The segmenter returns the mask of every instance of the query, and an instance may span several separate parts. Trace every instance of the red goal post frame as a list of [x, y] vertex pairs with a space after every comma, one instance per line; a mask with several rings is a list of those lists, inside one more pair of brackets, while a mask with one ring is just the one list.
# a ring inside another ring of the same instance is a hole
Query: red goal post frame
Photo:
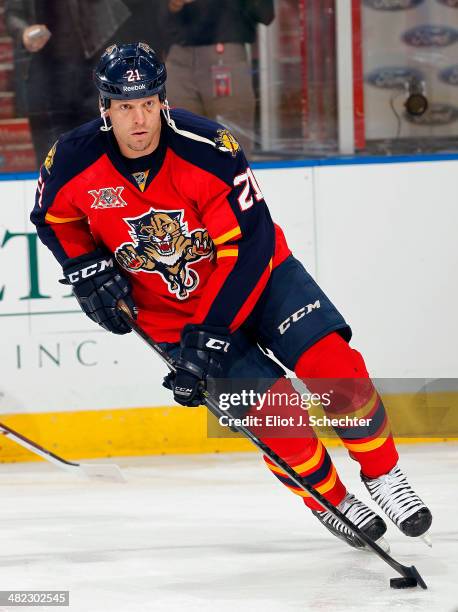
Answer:
[[[363, 68], [362, 32], [361, 0], [351, 0], [352, 22], [352, 49], [353, 71], [353, 93], [354, 137], [355, 150], [361, 150], [365, 148], [366, 141], [365, 136], [364, 91]], [[307, 10], [310, 6], [310, 0], [299, 0], [299, 13], [301, 38], [300, 42], [301, 58], [302, 104], [302, 127], [303, 137], [307, 139], [310, 123], [310, 110], [308, 84], [309, 72], [308, 68], [309, 54], [309, 44], [317, 44], [316, 38], [307, 42]], [[316, 8], [312, 0], [312, 11]], [[320, 49], [315, 49], [319, 56]], [[324, 121], [324, 115], [319, 118]]]

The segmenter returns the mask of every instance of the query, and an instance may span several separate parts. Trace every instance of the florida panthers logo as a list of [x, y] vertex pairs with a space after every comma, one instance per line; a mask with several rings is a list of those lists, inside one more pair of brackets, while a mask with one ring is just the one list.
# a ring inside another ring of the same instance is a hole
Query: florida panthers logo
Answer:
[[167, 284], [169, 291], [179, 299], [184, 299], [199, 285], [199, 275], [188, 264], [203, 258], [212, 258], [214, 253], [213, 244], [206, 230], [200, 229], [188, 232], [187, 223], [183, 221], [183, 210], [173, 211], [158, 211], [151, 208], [148, 213], [135, 218], [125, 219], [126, 223], [131, 227], [130, 233], [133, 242], [126, 242], [116, 249], [115, 256], [119, 264], [129, 271], [139, 271], [159, 273]]

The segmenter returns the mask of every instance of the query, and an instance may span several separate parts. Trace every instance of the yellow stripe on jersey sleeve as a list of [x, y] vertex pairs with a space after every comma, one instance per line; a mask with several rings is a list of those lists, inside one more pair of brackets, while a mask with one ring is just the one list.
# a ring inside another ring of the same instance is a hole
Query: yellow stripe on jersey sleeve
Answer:
[[67, 223], [81, 220], [86, 218], [86, 216], [84, 215], [80, 217], [60, 218], [50, 214], [51, 213], [47, 213], [45, 217], [45, 221], [53, 223]]
[[241, 230], [239, 226], [237, 225], [236, 227], [222, 235], [214, 239], [213, 238], [213, 243], [217, 246], [222, 244], [230, 240], [241, 236]]
[[217, 249], [217, 259], [219, 259], [225, 257], [238, 257], [238, 246], [232, 246], [227, 248]]

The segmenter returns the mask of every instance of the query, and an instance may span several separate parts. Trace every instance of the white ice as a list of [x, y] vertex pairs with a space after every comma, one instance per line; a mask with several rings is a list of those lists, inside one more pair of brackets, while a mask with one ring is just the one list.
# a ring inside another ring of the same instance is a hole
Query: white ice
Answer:
[[[35, 463], [0, 466], [1, 499], [0, 510], [0, 590], [70, 590], [70, 608], [34, 608], [38, 610], [64, 610], [94, 612], [198, 611], [225, 612], [310, 610], [328, 612], [371, 610], [450, 612], [458, 610], [457, 490], [458, 446], [450, 443], [420, 446], [401, 446], [401, 466], [420, 495], [433, 511], [433, 549], [403, 536], [390, 522], [388, 534], [393, 556], [405, 565], [415, 565], [429, 586], [426, 592], [419, 588], [397, 591], [389, 588], [389, 579], [398, 575], [374, 555], [352, 550], [327, 532], [303, 505], [268, 472], [258, 454], [247, 454], [165, 457], [160, 456], [118, 460], [128, 479], [127, 485], [80, 480], [49, 465]], [[338, 469], [349, 489], [367, 502], [369, 498], [358, 479], [358, 467], [342, 449], [330, 449]], [[0, 608], [14, 610], [32, 608]]]

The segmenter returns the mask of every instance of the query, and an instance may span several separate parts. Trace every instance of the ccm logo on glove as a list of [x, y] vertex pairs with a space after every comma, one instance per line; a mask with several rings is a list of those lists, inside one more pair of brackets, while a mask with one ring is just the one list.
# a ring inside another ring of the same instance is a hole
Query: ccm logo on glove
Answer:
[[174, 391], [177, 394], [186, 396], [186, 397], [193, 392], [193, 388], [187, 387], [185, 387], [177, 386], [175, 384]]
[[219, 351], [228, 352], [230, 347], [230, 343], [219, 339], [213, 338], [210, 337], [206, 343], [205, 346], [208, 348]]
[[81, 269], [68, 274], [66, 277], [67, 279], [72, 285], [77, 283], [84, 279], [88, 278], [106, 270], [110, 268], [113, 269], [114, 265], [114, 260], [111, 258], [108, 259], [100, 260], [93, 264]]

